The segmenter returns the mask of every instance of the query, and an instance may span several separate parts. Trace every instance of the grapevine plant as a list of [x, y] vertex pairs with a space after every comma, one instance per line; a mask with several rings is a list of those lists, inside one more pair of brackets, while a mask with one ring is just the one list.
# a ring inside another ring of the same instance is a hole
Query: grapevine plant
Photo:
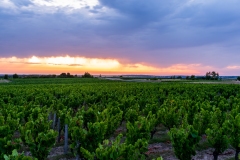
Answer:
[[191, 157], [195, 155], [196, 154], [195, 149], [195, 148], [198, 143], [200, 139], [200, 138], [197, 131], [190, 125], [187, 125], [187, 127], [173, 128], [172, 127], [169, 133], [174, 150], [175, 155], [181, 160], [191, 160]]
[[8, 115], [5, 119], [5, 117], [0, 115], [0, 152], [0, 160], [1, 160], [5, 157], [2, 157], [6, 154], [10, 154], [12, 150], [17, 149], [21, 146], [19, 145], [20, 141], [19, 139], [14, 139], [13, 141], [13, 136], [15, 131], [17, 130], [19, 122], [19, 119], [12, 119], [10, 115]]
[[40, 160], [41, 158], [42, 160], [46, 159], [52, 147], [55, 143], [57, 135], [57, 132], [51, 129], [50, 128], [51, 121], [48, 121], [48, 114], [45, 114], [40, 112], [36, 115], [37, 114], [31, 114], [31, 115], [28, 122], [24, 125], [20, 127], [21, 137], [21, 138], [26, 146], [28, 146], [33, 157], [34, 157]]

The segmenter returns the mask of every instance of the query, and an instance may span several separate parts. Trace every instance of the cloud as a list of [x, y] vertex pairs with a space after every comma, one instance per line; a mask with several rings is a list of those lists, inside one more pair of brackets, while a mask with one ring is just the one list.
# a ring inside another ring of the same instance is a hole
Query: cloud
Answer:
[[78, 66], [86, 66], [90, 68], [101, 68], [101, 69], [110, 67], [111, 68], [118, 67], [119, 63], [117, 60], [111, 59], [104, 59], [94, 58], [76, 57], [71, 57], [67, 55], [68, 56], [49, 57], [41, 57], [33, 56], [29, 58], [20, 58], [16, 57], [6, 58], [0, 58], [1, 63], [2, 62], [15, 63], [32, 64], [36, 64], [49, 65], [47, 64], [54, 65], [59, 65]]
[[166, 68], [182, 63], [186, 65], [199, 64], [216, 68], [221, 71], [228, 66], [234, 66], [239, 62], [240, 58], [239, 52], [240, 34], [240, 11], [238, 8], [240, 1], [236, 0], [223, 1], [211, 0], [207, 1], [197, 0], [185, 0], [181, 1], [171, 0], [167, 1], [151, 0], [87, 0], [70, 0], [66, 1], [52, 0], [2, 0], [0, 3], [0, 57], [10, 57], [14, 56], [23, 58], [32, 56], [45, 57], [54, 56], [54, 57], [67, 55], [75, 57], [75, 56], [90, 58], [117, 59], [121, 62], [126, 61], [131, 64], [149, 64], [157, 68]]
[[118, 60], [114, 59], [101, 59], [97, 58], [75, 57], [70, 56], [48, 57], [43, 57], [31, 56], [33, 57], [25, 58], [14, 57], [6, 58], [0, 58], [0, 68], [2, 68], [1, 73], [27, 73], [53, 74], [57, 74], [66, 71], [76, 74], [83, 73], [88, 71], [94, 74], [141, 74], [164, 75], [204, 75], [208, 71], [215, 71], [220, 73], [220, 75], [228, 75], [229, 72], [233, 75], [238, 75], [240, 66], [225, 66], [220, 70], [216, 67], [208, 65], [193, 63], [192, 64], [178, 63], [166, 66], [155, 66], [151, 64], [147, 63], [132, 63], [126, 62], [124, 63]]
[[84, 65], [78, 64], [70, 64], [67, 66], [82, 66]]
[[38, 12], [40, 11], [36, 8], [40, 8], [44, 11], [48, 11], [48, 9], [51, 9], [55, 11], [56, 12], [59, 10], [63, 10], [67, 11], [79, 9], [84, 8], [89, 8], [87, 9], [93, 8], [99, 4], [97, 0], [65, 0], [61, 1], [57, 0], [2, 0], [1, 4], [0, 2], [2, 8], [18, 8], [19, 11], [30, 10], [33, 12]]
[[225, 68], [233, 70], [240, 69], [240, 66], [228, 66]]
[[[90, 70], [95, 73], [98, 72], [104, 72], [109, 71], [107, 72], [124, 73], [144, 73], [144, 74], [148, 73], [165, 75], [167, 74], [194, 73], [196, 74], [199, 73], [196, 69], [203, 66], [200, 64], [189, 64], [191, 65], [183, 64], [178, 64], [172, 65], [168, 67], [159, 67], [151, 66], [151, 64], [135, 63], [122, 63], [117, 60], [113, 59], [86, 58], [84, 57], [72, 57], [68, 56], [60, 57], [41, 57], [33, 56], [29, 58], [20, 58], [16, 57], [6, 58], [0, 58], [1, 65], [9, 66], [17, 65], [21, 65], [25, 68], [29, 68], [30, 71], [33, 66], [34, 68], [37, 66], [43, 70], [49, 68], [54, 68], [54, 66], [61, 67], [66, 67], [66, 69], [75, 71], [77, 69], [82, 72], [88, 70]], [[18, 72], [23, 73], [23, 69], [20, 67], [16, 67], [18, 68], [14, 68], [14, 72]], [[53, 73], [57, 73], [53, 71], [48, 71], [44, 74]]]

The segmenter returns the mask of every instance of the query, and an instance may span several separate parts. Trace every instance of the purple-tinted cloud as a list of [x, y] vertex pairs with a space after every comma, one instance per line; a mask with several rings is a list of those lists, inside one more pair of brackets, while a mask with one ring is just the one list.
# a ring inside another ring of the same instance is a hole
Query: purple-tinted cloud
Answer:
[[240, 59], [239, 53], [240, 33], [240, 11], [238, 8], [240, 1], [236, 0], [222, 1], [212, 0], [208, 1], [192, 0], [177, 1], [173, 0], [166, 1], [152, 0], [101, 0], [93, 7], [87, 6], [76, 8], [69, 6], [49, 6], [37, 4], [31, 0], [9, 0], [9, 3], [0, 5], [0, 57], [8, 57], [12, 56], [23, 57], [28, 57], [33, 55], [40, 56], [54, 56], [63, 55], [108, 58], [118, 58], [127, 59], [133, 62], [142, 62], [149, 63], [156, 66], [166, 66], [179, 63], [194, 64], [192, 63], [219, 67], [219, 69], [232, 65], [236, 65]]

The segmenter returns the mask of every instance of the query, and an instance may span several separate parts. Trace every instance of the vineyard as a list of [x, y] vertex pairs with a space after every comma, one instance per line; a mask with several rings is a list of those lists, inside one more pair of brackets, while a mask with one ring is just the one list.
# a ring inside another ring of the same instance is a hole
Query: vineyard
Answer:
[[[220, 159], [222, 154], [228, 149], [232, 149], [234, 152], [231, 159], [239, 160], [240, 144], [240, 85], [228, 84], [195, 84], [175, 82], [175, 83], [170, 82], [164, 83], [111, 81], [94, 78], [50, 79], [23, 79], [15, 80], [10, 83], [0, 83], [0, 160], [22, 160], [39, 159], [37, 160], [67, 158], [72, 159], [109, 160], [168, 159], [167, 153], [159, 151], [154, 153], [154, 144], [160, 143], [164, 144], [171, 145], [175, 159], [186, 160], [191, 160], [198, 150], [211, 148], [211, 159], [215, 160]], [[64, 148], [64, 154], [50, 158], [50, 150], [60, 146]], [[31, 156], [25, 154], [29, 152]]]

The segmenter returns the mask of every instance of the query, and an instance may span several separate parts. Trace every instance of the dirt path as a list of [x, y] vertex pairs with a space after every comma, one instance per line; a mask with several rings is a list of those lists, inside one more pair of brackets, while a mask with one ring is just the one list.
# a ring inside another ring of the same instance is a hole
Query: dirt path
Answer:
[[190, 83], [203, 84], [240, 84], [240, 81], [228, 80], [230, 81], [219, 81], [205, 82], [207, 81], [200, 82], [202, 81], [194, 82], [184, 82], [186, 83]]
[[11, 81], [4, 79], [0, 79], [0, 83], [9, 83]]

